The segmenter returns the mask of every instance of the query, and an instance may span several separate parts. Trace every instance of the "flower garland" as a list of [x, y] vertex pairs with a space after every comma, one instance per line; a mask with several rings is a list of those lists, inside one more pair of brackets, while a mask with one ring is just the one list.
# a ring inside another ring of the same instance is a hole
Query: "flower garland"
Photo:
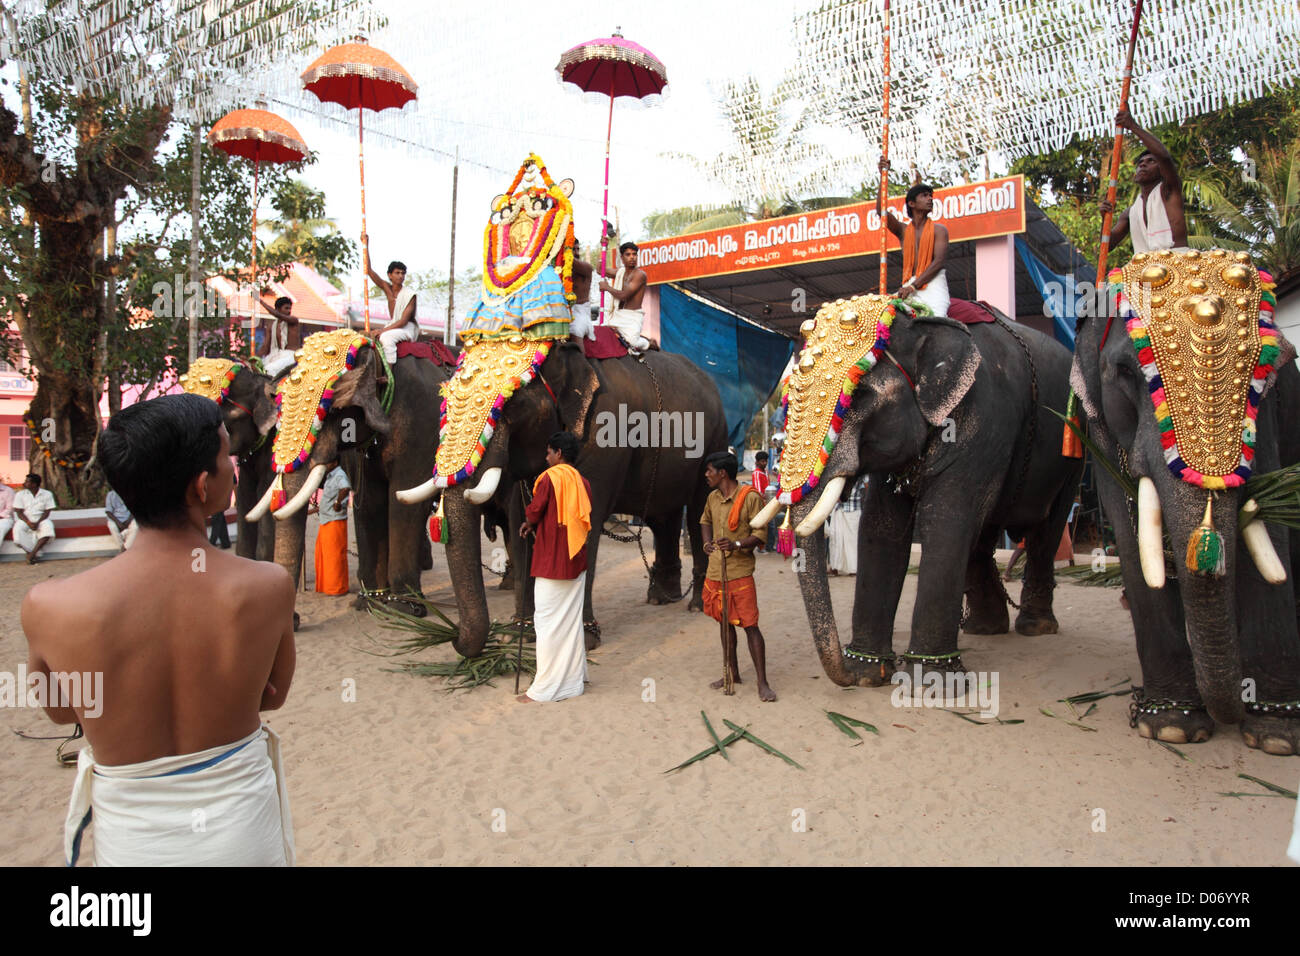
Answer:
[[1241, 453], [1237, 467], [1229, 474], [1221, 476], [1206, 475], [1189, 466], [1182, 458], [1178, 449], [1173, 420], [1166, 399], [1164, 383], [1158, 368], [1147, 327], [1121, 291], [1118, 297], [1118, 303], [1148, 387], [1167, 465], [1175, 477], [1208, 491], [1215, 491], [1243, 485], [1252, 472], [1256, 437], [1256, 420], [1260, 398], [1279, 354], [1278, 333], [1271, 319], [1276, 305], [1272, 276], [1262, 271], [1258, 272], [1262, 290], [1259, 308], [1259, 330], [1261, 350], [1247, 394]]
[[23, 420], [31, 435], [38, 452], [43, 453], [45, 457], [60, 467], [76, 470], [86, 467], [88, 460], [79, 461], [66, 458], [55, 458], [48, 444], [42, 440], [39, 430], [34, 418], [28, 413], [24, 413]]
[[[794, 505], [819, 484], [821, 475], [839, 436], [844, 417], [851, 404], [852, 396], [863, 376], [873, 368], [888, 345], [892, 326], [896, 313], [896, 304], [891, 301], [883, 310], [877, 322], [875, 341], [869, 351], [854, 365], [848, 369], [839, 397], [815, 464], [810, 475], [800, 488], [787, 490], [778, 488], [778, 500], [785, 505]], [[782, 412], [788, 416], [789, 390], [786, 384], [781, 403]], [[782, 458], [789, 446], [787, 437], [787, 445], [782, 450]]]
[[[555, 257], [551, 254], [558, 239], [561, 243], [560, 266], [566, 297], [571, 302], [575, 300], [572, 288], [572, 249], [575, 241], [572, 221], [573, 211], [569, 198], [554, 182], [540, 157], [532, 152], [524, 161], [510, 185], [493, 209], [496, 213], [503, 207], [526, 197], [548, 197], [553, 203], [534, 232], [527, 261], [504, 273], [498, 271], [497, 260], [509, 255], [509, 226], [490, 222], [483, 233], [484, 261], [483, 286], [485, 294], [502, 298], [510, 296], [528, 284]], [[531, 188], [516, 197], [515, 193], [530, 165], [536, 167], [546, 188]]]
[[[526, 368], [504, 385], [494, 402], [482, 431], [467, 463], [452, 476], [439, 476], [436, 462], [432, 472], [438, 488], [447, 488], [460, 484], [474, 474], [489, 444], [504, 405], [520, 387], [527, 385], [538, 372], [548, 355], [555, 340], [544, 340], [537, 342], [536, 351]], [[450, 378], [439, 387], [441, 396], [439, 432], [440, 440], [445, 437], [448, 424], [448, 399]], [[457, 372], [473, 349], [466, 348], [461, 354], [457, 367]]]

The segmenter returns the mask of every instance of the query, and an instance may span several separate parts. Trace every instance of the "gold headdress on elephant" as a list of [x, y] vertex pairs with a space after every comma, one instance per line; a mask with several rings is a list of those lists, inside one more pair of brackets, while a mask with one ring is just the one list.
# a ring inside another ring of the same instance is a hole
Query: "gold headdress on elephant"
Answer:
[[185, 392], [200, 395], [211, 399], [219, 404], [226, 399], [230, 387], [240, 368], [246, 367], [243, 361], [224, 358], [211, 358], [201, 357], [194, 360], [187, 371], [179, 377], [179, 384]]
[[[505, 403], [537, 374], [553, 343], [568, 336], [571, 316], [573, 247], [572, 180], [554, 181], [537, 154], [528, 155], [506, 191], [493, 199], [485, 232], [482, 295], [461, 334], [465, 342], [455, 373], [442, 387], [440, 442], [433, 472], [436, 487], [445, 488], [464, 482], [474, 473], [488, 445]], [[439, 540], [441, 507], [431, 526], [434, 541]]]
[[1243, 485], [1252, 472], [1255, 450], [1255, 423], [1259, 402], [1267, 387], [1279, 355], [1279, 337], [1271, 319], [1275, 306], [1271, 276], [1254, 268], [1247, 254], [1216, 249], [1205, 252], [1161, 250], [1136, 254], [1124, 268], [1111, 273], [1111, 281], [1119, 283], [1118, 312], [1125, 322], [1149, 390], [1167, 464], [1174, 477], [1208, 491], [1204, 520], [1188, 541], [1186, 563], [1191, 572], [1222, 576], [1226, 567], [1223, 538], [1213, 529], [1212, 511], [1213, 493]]

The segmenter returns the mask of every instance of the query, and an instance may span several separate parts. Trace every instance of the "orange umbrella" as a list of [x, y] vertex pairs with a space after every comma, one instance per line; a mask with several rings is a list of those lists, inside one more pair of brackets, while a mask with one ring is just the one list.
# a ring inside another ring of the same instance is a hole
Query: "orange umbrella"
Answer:
[[264, 109], [266, 103], [258, 101], [255, 108], [235, 110], [218, 120], [209, 131], [207, 138], [210, 145], [231, 155], [254, 160], [251, 269], [254, 289], [249, 339], [250, 356], [255, 350], [254, 323], [257, 319], [256, 308], [261, 296], [257, 278], [257, 248], [256, 241], [258, 190], [258, 170], [261, 161], [282, 163], [303, 161], [309, 152], [297, 130], [284, 119]]
[[[330, 48], [301, 74], [303, 85], [321, 101], [336, 103], [347, 109], [358, 108], [359, 159], [361, 199], [362, 233], [366, 234], [363, 139], [363, 116], [366, 108], [378, 112], [388, 108], [401, 108], [416, 97], [418, 86], [410, 75], [388, 54], [368, 44], [364, 37], [356, 37], [353, 41]], [[366, 332], [371, 331], [368, 303], [368, 276], [363, 276]]]

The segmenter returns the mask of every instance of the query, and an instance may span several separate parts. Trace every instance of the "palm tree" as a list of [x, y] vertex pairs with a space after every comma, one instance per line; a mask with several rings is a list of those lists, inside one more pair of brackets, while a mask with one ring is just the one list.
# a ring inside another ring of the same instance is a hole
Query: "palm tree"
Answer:
[[350, 243], [340, 239], [337, 224], [325, 216], [325, 195], [299, 180], [288, 180], [273, 196], [272, 205], [280, 217], [264, 222], [266, 229], [276, 235], [266, 248], [269, 259], [278, 262], [301, 261], [331, 279], [350, 256], [340, 257], [340, 240], [350, 248]]

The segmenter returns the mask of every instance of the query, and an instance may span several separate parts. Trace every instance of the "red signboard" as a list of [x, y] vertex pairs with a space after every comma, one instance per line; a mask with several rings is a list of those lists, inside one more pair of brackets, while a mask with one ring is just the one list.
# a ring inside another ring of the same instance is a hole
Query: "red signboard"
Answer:
[[[872, 201], [676, 237], [640, 242], [637, 264], [644, 269], [651, 284], [792, 265], [803, 262], [878, 254], [882, 224]], [[1025, 201], [1023, 175], [935, 190], [932, 218], [947, 227], [951, 241], [962, 241], [1025, 231]], [[902, 216], [905, 199], [895, 196], [886, 203]], [[899, 241], [890, 233], [888, 249], [900, 249]]]

